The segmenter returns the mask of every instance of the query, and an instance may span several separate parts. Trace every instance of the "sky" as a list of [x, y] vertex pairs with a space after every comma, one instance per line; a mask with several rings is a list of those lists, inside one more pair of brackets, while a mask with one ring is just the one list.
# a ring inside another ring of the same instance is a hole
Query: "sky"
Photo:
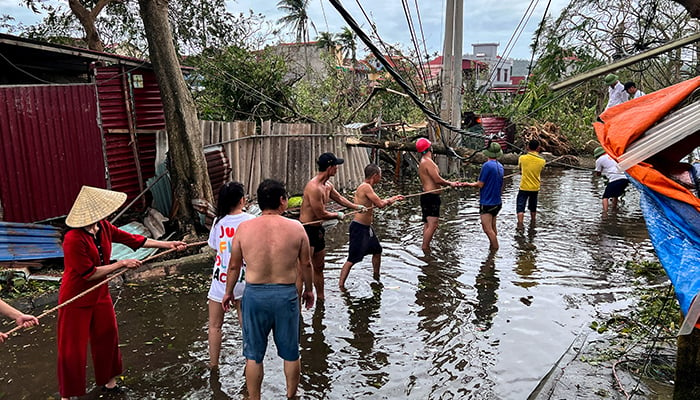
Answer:
[[[531, 56], [530, 46], [534, 31], [542, 18], [547, 3], [543, 0], [532, 0], [537, 2], [530, 18], [517, 41], [506, 48], [509, 41], [530, 3], [523, 0], [470, 0], [464, 2], [463, 54], [472, 54], [472, 43], [499, 43], [499, 55], [528, 60]], [[360, 3], [369, 17], [375, 23], [381, 39], [388, 43], [401, 45], [403, 49], [413, 48], [411, 37], [401, 0], [344, 0], [342, 3], [366, 33], [370, 33], [370, 26], [357, 4]], [[442, 53], [442, 48], [446, 0], [405, 0], [409, 5], [418, 38], [422, 42], [416, 10], [417, 3], [425, 39], [425, 46], [421, 45], [421, 51], [427, 48], [428, 53]], [[309, 0], [308, 13], [318, 31], [340, 32], [347, 25], [332, 5], [326, 0]], [[251, 11], [265, 15], [267, 20], [275, 21], [283, 15], [277, 8], [277, 0], [239, 0], [227, 2], [229, 11], [235, 13]], [[20, 5], [20, 0], [0, 0], [0, 14], [8, 14], [24, 24], [34, 24], [41, 18]], [[552, 0], [549, 13], [556, 16], [568, 2], [567, 0]], [[283, 41], [293, 41], [295, 36], [291, 33], [279, 39]], [[311, 28], [309, 37], [313, 40], [318, 34]], [[363, 46], [358, 48], [358, 53], [363, 54]]]

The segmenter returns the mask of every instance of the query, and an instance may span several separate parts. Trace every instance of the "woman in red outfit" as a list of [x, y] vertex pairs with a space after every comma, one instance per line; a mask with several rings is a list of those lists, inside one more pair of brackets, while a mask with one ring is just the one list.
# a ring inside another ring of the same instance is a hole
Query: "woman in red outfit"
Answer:
[[[87, 186], [83, 186], [66, 220], [66, 224], [73, 229], [66, 233], [63, 244], [64, 256], [64, 272], [59, 292], [59, 305], [99, 283], [112, 272], [122, 268], [136, 268], [141, 266], [141, 261], [133, 259], [110, 261], [112, 242], [120, 243], [135, 249], [143, 247], [184, 250], [186, 243], [179, 241], [159, 241], [128, 233], [103, 220], [118, 209], [126, 201], [127, 194]], [[115, 378], [122, 373], [122, 364], [116, 318], [108, 285], [103, 285], [93, 291], [60, 309], [58, 315], [58, 369], [59, 391], [62, 399], [84, 395], [86, 391], [86, 366], [88, 341], [91, 349], [96, 384], [106, 391], [118, 391]]]

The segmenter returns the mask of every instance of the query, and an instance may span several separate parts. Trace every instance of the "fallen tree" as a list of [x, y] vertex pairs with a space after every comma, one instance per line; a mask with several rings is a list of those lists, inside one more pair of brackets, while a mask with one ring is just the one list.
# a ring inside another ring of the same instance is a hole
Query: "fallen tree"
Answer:
[[[417, 152], [414, 142], [387, 141], [364, 137], [362, 139], [351, 137], [346, 140], [346, 145], [352, 146], [378, 149], [388, 151], [404, 151]], [[452, 155], [453, 152], [463, 159], [463, 162], [479, 164], [484, 162], [488, 159], [481, 151], [462, 147], [457, 147], [449, 149], [439, 143], [432, 143], [433, 154], [446, 155]], [[581, 168], [584, 164], [588, 164], [577, 157], [572, 155], [563, 155], [557, 157], [548, 153], [543, 153], [542, 156], [551, 165], [564, 167]], [[519, 153], [505, 153], [499, 160], [502, 164], [517, 165]], [[592, 167], [588, 165], [585, 165], [586, 170]]]

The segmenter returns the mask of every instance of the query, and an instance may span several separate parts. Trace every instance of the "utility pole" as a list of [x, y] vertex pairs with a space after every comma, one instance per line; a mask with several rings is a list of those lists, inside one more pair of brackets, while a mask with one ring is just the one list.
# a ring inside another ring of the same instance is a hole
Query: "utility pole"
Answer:
[[[445, 26], [445, 34], [443, 52], [441, 114], [442, 119], [459, 128], [461, 124], [462, 78], [462, 56], [463, 34], [463, 0], [447, 0]], [[458, 134], [442, 128], [440, 132], [448, 143], [452, 143]], [[452, 163], [448, 166], [447, 160], [443, 160], [439, 163], [442, 170], [453, 172], [458, 168], [458, 163]]]

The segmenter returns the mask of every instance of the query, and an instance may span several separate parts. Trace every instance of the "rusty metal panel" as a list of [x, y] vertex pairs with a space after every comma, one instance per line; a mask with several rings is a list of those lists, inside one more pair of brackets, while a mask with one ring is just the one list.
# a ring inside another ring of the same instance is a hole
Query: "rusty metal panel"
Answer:
[[[147, 69], [127, 70], [124, 66], [97, 67], [96, 76], [100, 110], [105, 141], [107, 160], [111, 189], [127, 193], [129, 201], [134, 198], [142, 191], [139, 174], [145, 179], [154, 176], [156, 149], [155, 131], [165, 127], [162, 104], [159, 89], [153, 72]], [[135, 139], [132, 144], [132, 133]], [[134, 80], [135, 75], [140, 77]]]
[[39, 259], [62, 258], [63, 254], [61, 243], [61, 229], [47, 225], [18, 223], [0, 222], [0, 261], [41, 260]]
[[4, 174], [0, 184], [0, 196], [5, 220], [15, 222], [30, 222], [66, 215], [82, 185], [106, 187], [101, 137], [97, 121], [97, 111], [94, 85], [56, 85], [0, 87], [0, 170]]
[[[152, 70], [141, 69], [131, 73], [132, 90], [136, 127], [138, 129], [165, 130], [165, 121], [163, 104], [159, 87], [156, 76]], [[135, 75], [141, 75], [141, 79], [135, 79]], [[140, 81], [141, 85], [133, 84]]]
[[481, 116], [480, 119], [485, 135], [489, 136], [493, 135], [499, 138], [492, 140], [499, 143], [504, 151], [508, 151], [508, 143], [513, 143], [515, 134], [515, 125], [511, 122], [509, 118], [492, 116]]
[[228, 182], [230, 179], [231, 168], [229, 160], [224, 151], [223, 146], [219, 145], [207, 147], [204, 151], [211, 187], [214, 194], [216, 195], [223, 184]]

